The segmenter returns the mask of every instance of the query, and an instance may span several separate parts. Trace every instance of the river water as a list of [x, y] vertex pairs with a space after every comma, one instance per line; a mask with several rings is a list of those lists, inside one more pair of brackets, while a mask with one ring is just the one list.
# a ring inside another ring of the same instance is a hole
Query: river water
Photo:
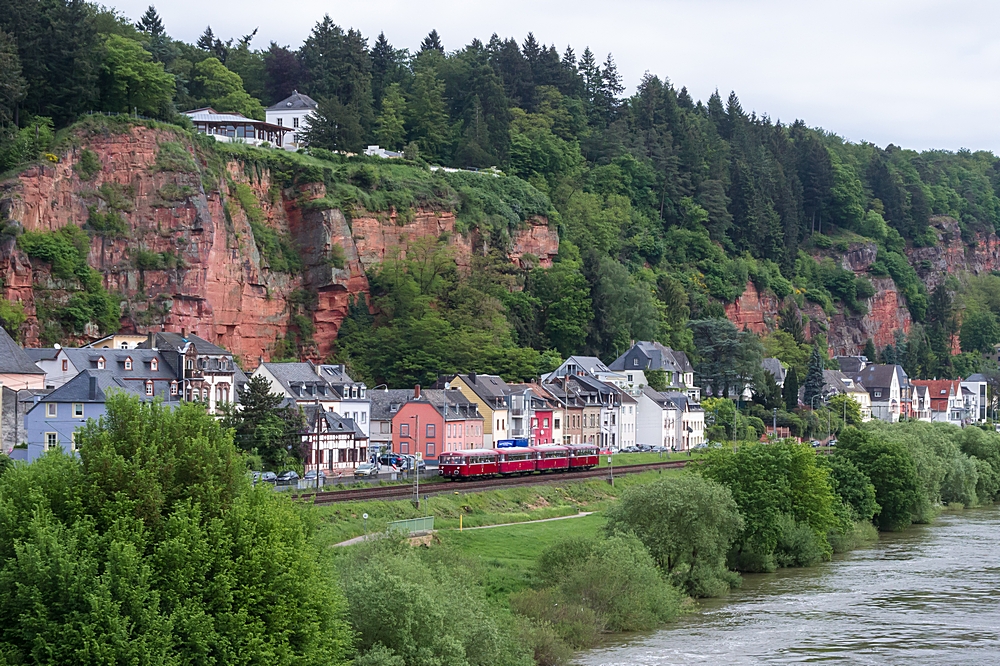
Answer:
[[897, 534], [882, 535], [879, 543], [810, 569], [790, 569], [771, 574], [745, 576], [743, 586], [724, 599], [702, 602], [701, 610], [651, 635], [635, 636], [578, 656], [578, 662], [587, 666], [711, 664], [737, 665], [805, 663], [850, 664], [963, 665], [1000, 664], [1000, 509], [988, 508], [941, 515], [932, 526], [919, 526]]

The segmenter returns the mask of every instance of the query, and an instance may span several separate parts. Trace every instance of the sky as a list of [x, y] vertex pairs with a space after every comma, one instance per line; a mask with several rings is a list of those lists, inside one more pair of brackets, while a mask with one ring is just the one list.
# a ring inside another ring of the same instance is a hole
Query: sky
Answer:
[[[688, 88], [694, 98], [704, 100], [717, 88], [724, 98], [734, 89], [744, 109], [786, 122], [800, 119], [850, 140], [915, 149], [990, 150], [1000, 155], [1000, 30], [1000, 2], [961, 0], [838, 0], [634, 0], [554, 2], [543, 0], [505, 0], [490, 3], [449, 0], [406, 2], [399, 0], [298, 0], [288, 3], [259, 0], [161, 0], [157, 8], [171, 36], [193, 42], [209, 24], [218, 37], [238, 37], [259, 28], [253, 47], [265, 49], [270, 41], [297, 48], [326, 12], [342, 27], [356, 27], [372, 42], [382, 30], [394, 47], [415, 50], [431, 28], [438, 31], [447, 50], [457, 50], [477, 37], [486, 42], [492, 33], [522, 41], [529, 31], [542, 43], [556, 45], [560, 53], [570, 44], [579, 55], [587, 45], [602, 59], [611, 52], [631, 93], [646, 71]], [[135, 20], [151, 0], [112, 0], [108, 3]]]

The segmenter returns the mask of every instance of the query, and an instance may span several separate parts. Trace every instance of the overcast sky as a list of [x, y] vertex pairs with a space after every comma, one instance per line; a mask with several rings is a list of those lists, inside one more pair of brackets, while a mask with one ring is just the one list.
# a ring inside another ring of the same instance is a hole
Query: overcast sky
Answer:
[[[705, 100], [717, 87], [724, 97], [735, 89], [745, 109], [789, 122], [799, 118], [849, 139], [919, 149], [986, 149], [1000, 154], [1000, 123], [997, 118], [1000, 84], [1000, 3], [983, 0], [850, 0], [807, 2], [800, 0], [633, 0], [554, 2], [542, 0], [502, 0], [490, 3], [450, 0], [383, 0], [266, 2], [262, 0], [159, 0], [158, 9], [171, 36], [193, 42], [209, 23], [218, 37], [237, 37], [260, 27], [253, 47], [265, 49], [270, 41], [297, 47], [325, 12], [343, 27], [356, 27], [372, 42], [382, 30], [395, 47], [415, 49], [432, 28], [437, 29], [447, 50], [459, 49], [476, 36], [485, 41], [494, 33], [521, 41], [530, 30], [543, 44], [555, 43], [561, 53], [568, 43], [580, 54], [586, 45], [602, 58], [611, 51], [631, 93], [645, 71], [669, 78], [679, 88], [686, 85], [694, 98]], [[109, 3], [136, 19], [151, 0], [113, 0]]]

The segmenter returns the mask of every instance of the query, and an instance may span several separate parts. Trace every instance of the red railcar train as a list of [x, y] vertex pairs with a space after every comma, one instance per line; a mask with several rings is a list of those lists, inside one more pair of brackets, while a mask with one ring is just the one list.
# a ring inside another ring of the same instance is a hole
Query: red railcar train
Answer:
[[599, 458], [597, 446], [579, 445], [571, 445], [565, 446], [548, 445], [535, 447], [516, 447], [445, 452], [439, 456], [439, 474], [450, 479], [479, 478], [487, 476], [506, 476], [526, 474], [537, 472], [554, 473], [576, 470], [590, 469], [598, 464]]

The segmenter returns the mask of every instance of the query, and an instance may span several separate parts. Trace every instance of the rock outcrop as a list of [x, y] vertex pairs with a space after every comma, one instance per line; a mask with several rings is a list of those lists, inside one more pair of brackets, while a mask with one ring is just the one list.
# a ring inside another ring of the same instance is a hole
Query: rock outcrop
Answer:
[[[403, 223], [397, 215], [356, 214], [349, 222], [340, 210], [308, 207], [308, 201], [324, 197], [325, 187], [317, 182], [284, 189], [272, 181], [268, 170], [236, 162], [209, 164], [184, 134], [137, 125], [127, 133], [99, 132], [79, 137], [78, 146], [60, 153], [58, 162], [29, 168], [0, 187], [0, 219], [6, 231], [52, 232], [68, 225], [83, 226], [96, 215], [111, 215], [125, 223], [116, 233], [92, 232], [88, 261], [101, 275], [106, 289], [122, 299], [122, 331], [143, 333], [154, 330], [190, 331], [236, 353], [251, 365], [271, 354], [276, 340], [287, 334], [294, 295], [303, 289], [316, 295], [311, 313], [315, 328], [316, 356], [328, 355], [352, 297], [368, 293], [367, 271], [383, 259], [404, 252], [417, 238], [448, 238], [460, 267], [470, 267], [472, 254], [484, 247], [474, 234], [455, 233], [455, 214], [416, 210], [406, 212]], [[42, 329], [36, 317], [39, 297], [65, 303], [80, 286], [53, 278], [47, 263], [29, 259], [17, 246], [12, 232], [0, 236], [0, 273], [5, 298], [23, 303], [28, 317], [24, 339], [29, 347], [42, 343]], [[544, 220], [534, 220], [511, 239], [511, 261], [532, 253], [545, 266], [558, 251], [558, 235]], [[265, 225], [279, 237], [291, 238], [302, 259], [302, 271], [284, 272], [273, 269], [257, 247], [250, 212], [257, 224]], [[84, 149], [96, 156], [101, 168], [81, 178]], [[253, 194], [251, 202], [232, 193], [236, 185]], [[170, 146], [171, 160], [159, 159], [166, 144]], [[97, 330], [87, 330], [78, 343], [96, 335]]]

